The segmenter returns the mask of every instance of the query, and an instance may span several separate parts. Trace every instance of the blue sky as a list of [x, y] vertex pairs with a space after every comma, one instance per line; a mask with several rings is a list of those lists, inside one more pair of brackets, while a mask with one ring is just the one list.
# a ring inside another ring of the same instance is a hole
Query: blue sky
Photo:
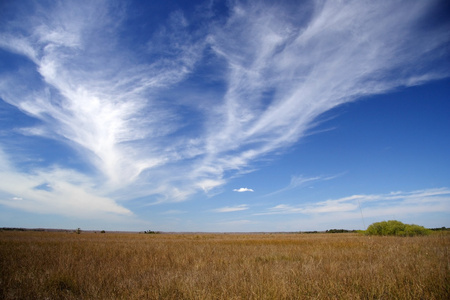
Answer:
[[97, 230], [226, 231], [291, 231], [324, 230], [334, 228], [363, 229], [373, 222], [392, 219], [433, 227], [450, 226], [450, 31], [449, 4], [445, 1], [283, 1], [278, 3], [249, 1], [1, 1], [0, 6], [0, 227], [80, 228]]

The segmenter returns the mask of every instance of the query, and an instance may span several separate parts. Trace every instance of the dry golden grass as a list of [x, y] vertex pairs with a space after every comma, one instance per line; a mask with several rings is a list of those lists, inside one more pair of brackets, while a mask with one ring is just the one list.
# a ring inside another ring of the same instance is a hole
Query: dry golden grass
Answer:
[[402, 238], [398, 237], [370, 237], [354, 234], [188, 234], [183, 235], [167, 234], [152, 235], [142, 234], [87, 233], [23, 232], [2, 231], [0, 235], [0, 299], [7, 299], [450, 299], [450, 234], [436, 234], [425, 237]]

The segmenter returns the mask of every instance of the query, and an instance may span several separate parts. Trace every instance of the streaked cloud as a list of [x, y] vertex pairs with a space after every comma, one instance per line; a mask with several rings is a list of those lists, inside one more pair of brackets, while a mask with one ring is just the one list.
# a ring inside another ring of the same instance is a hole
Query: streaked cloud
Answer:
[[326, 181], [331, 180], [343, 175], [343, 174], [344, 173], [332, 176], [318, 176], [308, 177], [300, 175], [301, 176], [291, 176], [290, 184], [283, 188], [268, 194], [264, 195], [266, 197], [272, 196], [281, 193], [297, 188], [306, 186], [310, 186], [314, 183], [322, 181]]
[[225, 213], [232, 212], [241, 211], [249, 209], [248, 205], [244, 204], [241, 205], [228, 207], [226, 207], [218, 208], [213, 210], [214, 212]]

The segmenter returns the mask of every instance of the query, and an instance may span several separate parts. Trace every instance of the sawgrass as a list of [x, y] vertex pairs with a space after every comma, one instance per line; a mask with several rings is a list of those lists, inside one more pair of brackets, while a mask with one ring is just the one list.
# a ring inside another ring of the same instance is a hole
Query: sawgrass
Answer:
[[370, 237], [353, 233], [331, 234], [158, 234], [154, 235], [109, 233], [99, 234], [84, 232], [80, 234], [55, 232], [3, 231], [0, 235], [0, 299], [450, 299], [450, 235], [443, 233], [417, 237]]

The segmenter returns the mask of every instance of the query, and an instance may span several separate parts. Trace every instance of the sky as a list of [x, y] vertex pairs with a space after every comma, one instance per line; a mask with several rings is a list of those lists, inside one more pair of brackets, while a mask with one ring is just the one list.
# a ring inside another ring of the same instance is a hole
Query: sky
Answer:
[[0, 1], [0, 227], [53, 228], [96, 230], [203, 232], [267, 232], [339, 229], [364, 229], [373, 222], [393, 219], [432, 228], [450, 225], [450, 5], [448, 1], [183, 1], [25, 1]]

